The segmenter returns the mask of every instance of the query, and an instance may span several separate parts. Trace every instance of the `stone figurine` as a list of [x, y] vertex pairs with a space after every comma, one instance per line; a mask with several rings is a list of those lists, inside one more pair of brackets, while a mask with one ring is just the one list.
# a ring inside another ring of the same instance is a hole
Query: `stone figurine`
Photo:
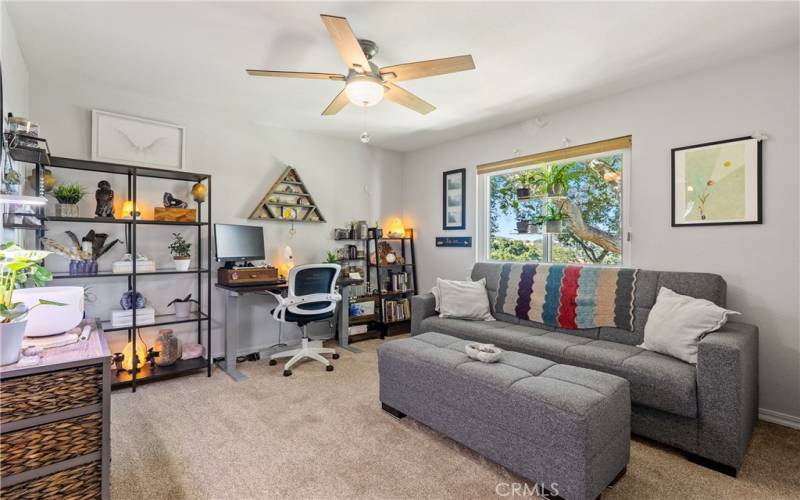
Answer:
[[109, 182], [104, 180], [98, 183], [98, 189], [96, 190], [95, 197], [97, 204], [95, 212], [96, 217], [107, 218], [114, 218], [114, 214], [113, 203], [114, 193]]
[[188, 206], [186, 202], [178, 199], [174, 197], [171, 193], [165, 192], [163, 196], [163, 206], [166, 208], [180, 208], [184, 209]]

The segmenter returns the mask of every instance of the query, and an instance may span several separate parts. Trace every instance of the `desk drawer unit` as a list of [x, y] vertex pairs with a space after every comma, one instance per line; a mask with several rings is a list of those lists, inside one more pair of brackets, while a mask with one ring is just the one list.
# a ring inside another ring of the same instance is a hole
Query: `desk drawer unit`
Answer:
[[8, 365], [0, 368], [0, 481], [0, 499], [51, 499], [68, 500], [108, 498], [108, 471], [110, 463], [109, 430], [110, 386], [110, 355], [101, 330], [97, 328], [87, 341], [70, 346], [46, 350], [37, 366]]

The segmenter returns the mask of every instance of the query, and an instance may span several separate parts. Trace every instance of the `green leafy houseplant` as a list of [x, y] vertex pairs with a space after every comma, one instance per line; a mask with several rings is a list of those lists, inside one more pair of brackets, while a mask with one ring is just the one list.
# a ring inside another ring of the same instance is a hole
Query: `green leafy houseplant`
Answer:
[[533, 175], [530, 183], [540, 195], [552, 196], [565, 196], [568, 188], [569, 181], [574, 178], [576, 174], [574, 171], [575, 163], [567, 163], [563, 164], [558, 164], [550, 165], [544, 168], [533, 171]]
[[191, 260], [191, 256], [190, 252], [191, 244], [185, 240], [180, 233], [173, 233], [173, 240], [168, 247], [172, 255], [176, 270], [181, 271], [188, 271]]
[[326, 254], [326, 263], [337, 263], [338, 261], [338, 257], [335, 251], [328, 251]]
[[548, 204], [545, 209], [545, 213], [542, 215], [545, 225], [545, 232], [551, 234], [561, 233], [563, 229], [563, 220], [567, 217], [562, 210], [561, 207], [558, 207], [553, 204]]
[[189, 259], [191, 256], [190, 252], [191, 244], [185, 240], [180, 233], [173, 233], [173, 240], [168, 247], [173, 258], [180, 259]]
[[68, 184], [62, 184], [58, 186], [53, 190], [52, 194], [60, 204], [77, 204], [86, 194], [85, 189], [77, 183], [70, 183]]
[[[24, 320], [30, 310], [40, 305], [47, 305], [62, 306], [67, 304], [40, 299], [39, 303], [29, 308], [22, 302], [12, 303], [12, 296], [14, 289], [24, 286], [28, 278], [33, 281], [35, 286], [42, 286], [52, 279], [52, 273], [39, 263], [51, 252], [46, 251], [26, 250], [11, 242], [7, 242], [0, 245], [0, 323], [10, 323]], [[27, 279], [20, 279], [23, 275]]]

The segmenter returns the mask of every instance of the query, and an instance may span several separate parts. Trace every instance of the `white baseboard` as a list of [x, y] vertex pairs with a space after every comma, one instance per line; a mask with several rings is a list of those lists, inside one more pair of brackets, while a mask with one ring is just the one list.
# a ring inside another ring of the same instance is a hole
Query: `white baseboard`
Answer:
[[785, 426], [791, 428], [800, 430], [800, 417], [766, 409], [759, 409], [758, 418], [765, 421]]

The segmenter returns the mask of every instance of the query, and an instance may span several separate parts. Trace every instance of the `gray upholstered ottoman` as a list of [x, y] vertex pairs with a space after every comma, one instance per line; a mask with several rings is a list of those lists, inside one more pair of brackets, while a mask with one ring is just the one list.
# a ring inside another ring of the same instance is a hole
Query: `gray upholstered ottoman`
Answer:
[[388, 342], [379, 347], [380, 398], [385, 410], [399, 417], [408, 415], [502, 465], [555, 495], [568, 499], [594, 499], [624, 472], [629, 459], [630, 423], [630, 399], [628, 382], [623, 378], [591, 370], [555, 363], [541, 358], [514, 352], [504, 352], [498, 362], [489, 364], [471, 360], [463, 351], [467, 341], [437, 333], [425, 333], [411, 338]]

